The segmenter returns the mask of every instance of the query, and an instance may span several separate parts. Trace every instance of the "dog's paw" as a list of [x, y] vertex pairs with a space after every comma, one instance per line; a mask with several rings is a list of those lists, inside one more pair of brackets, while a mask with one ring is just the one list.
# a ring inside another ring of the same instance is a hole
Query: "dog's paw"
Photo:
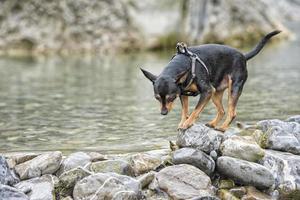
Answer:
[[210, 128], [215, 128], [215, 126], [209, 123], [206, 123], [205, 125]]
[[214, 129], [221, 132], [225, 132], [227, 130], [225, 128], [219, 127], [215, 127]]

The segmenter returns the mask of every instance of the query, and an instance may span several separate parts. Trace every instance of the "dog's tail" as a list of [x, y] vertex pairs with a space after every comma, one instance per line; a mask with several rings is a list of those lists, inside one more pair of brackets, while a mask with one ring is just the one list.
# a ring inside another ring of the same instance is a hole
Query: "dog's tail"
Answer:
[[282, 31], [276, 30], [272, 32], [263, 37], [261, 41], [258, 43], [254, 49], [244, 55], [247, 61], [248, 60], [252, 58], [258, 54], [268, 41], [270, 38], [280, 33]]

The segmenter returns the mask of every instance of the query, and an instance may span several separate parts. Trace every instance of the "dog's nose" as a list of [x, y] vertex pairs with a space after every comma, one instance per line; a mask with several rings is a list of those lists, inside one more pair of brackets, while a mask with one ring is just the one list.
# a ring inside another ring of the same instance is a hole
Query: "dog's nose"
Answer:
[[168, 114], [168, 110], [166, 109], [162, 109], [161, 112], [162, 115], [167, 115]]

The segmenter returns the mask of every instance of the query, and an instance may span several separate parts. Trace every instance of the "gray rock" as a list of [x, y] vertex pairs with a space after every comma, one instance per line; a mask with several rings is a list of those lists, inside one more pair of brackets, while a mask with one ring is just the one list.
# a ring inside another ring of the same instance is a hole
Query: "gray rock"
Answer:
[[176, 165], [167, 167], [163, 169], [157, 173], [155, 178], [155, 182], [152, 187], [157, 187], [157, 190], [161, 190], [165, 192], [173, 199], [190, 199], [198, 197], [213, 198], [215, 194], [212, 187], [210, 178], [203, 172], [199, 169], [191, 165], [183, 164], [179, 164], [181, 165]]
[[203, 152], [199, 150], [191, 148], [182, 148], [180, 149], [175, 151], [173, 154], [172, 162], [175, 164], [189, 164], [194, 166], [198, 168], [204, 172], [208, 175], [211, 175], [214, 171], [215, 167], [215, 163], [213, 159], [209, 156]]
[[300, 140], [297, 139], [294, 134], [291, 133], [286, 131], [280, 127], [279, 126], [275, 126], [271, 128], [262, 136], [266, 138], [265, 140], [266, 142], [266, 147], [270, 149], [288, 152], [295, 154], [300, 154]]
[[289, 117], [286, 121], [289, 122], [296, 122], [300, 124], [300, 115], [297, 115]]
[[281, 152], [272, 150], [266, 150], [266, 154], [264, 158], [259, 162], [264, 166], [269, 169], [275, 178], [275, 187], [279, 192], [280, 199], [300, 199], [300, 175], [299, 171], [300, 161], [300, 156], [294, 155], [290, 153]]
[[238, 136], [232, 136], [226, 140], [221, 144], [220, 149], [222, 153], [223, 156], [228, 156], [241, 159], [244, 160], [255, 162], [261, 159], [264, 155], [264, 151], [255, 141], [252, 137], [248, 136], [242, 136], [244, 137]]
[[99, 153], [97, 152], [88, 152], [86, 153], [89, 157], [90, 155], [90, 158], [91, 162], [95, 162], [100, 161], [107, 160], [107, 156]]
[[179, 147], [189, 147], [196, 148], [208, 154], [213, 150], [218, 151], [220, 145], [222, 141], [224, 136], [223, 136], [222, 132], [212, 129], [202, 124], [195, 124], [190, 128], [184, 131], [179, 131], [179, 133], [177, 137], [177, 142], [176, 142]]
[[147, 153], [139, 153], [130, 157], [129, 161], [134, 170], [136, 176], [137, 175], [138, 175], [146, 173], [158, 167], [162, 162], [160, 157], [156, 155], [152, 155]]
[[146, 187], [151, 183], [154, 178], [156, 173], [153, 171], [151, 171], [138, 177], [137, 178], [137, 179], [140, 183], [142, 189]]
[[67, 195], [72, 195], [74, 186], [75, 186], [76, 182], [82, 179], [87, 176], [91, 175], [91, 172], [90, 172], [86, 170], [81, 167], [77, 167], [65, 172], [59, 176], [59, 180], [57, 184], [55, 186], [55, 190], [58, 195], [60, 198], [65, 197], [69, 196]]
[[15, 188], [5, 185], [0, 184], [0, 199], [3, 200], [29, 200], [28, 196], [23, 193], [24, 192], [19, 191]]
[[25, 162], [34, 158], [38, 156], [39, 155], [40, 155], [39, 153], [25, 152], [26, 153], [18, 152], [16, 153], [7, 153], [3, 155], [5, 156], [10, 168], [13, 168], [18, 164]]
[[141, 199], [141, 189], [140, 185], [138, 181], [130, 177], [113, 173], [97, 173], [92, 175], [88, 176], [81, 180], [77, 182], [74, 188], [73, 195], [74, 200], [93, 199], [133, 199]]
[[134, 170], [131, 165], [127, 162], [123, 160], [109, 160], [105, 161], [101, 161], [95, 162], [90, 165], [90, 170], [96, 173], [101, 172], [103, 173], [108, 172], [114, 172], [120, 174], [131, 176], [133, 176], [135, 175]]
[[8, 185], [12, 185], [17, 183], [19, 180], [14, 174], [14, 172], [10, 169], [6, 160], [7, 159], [3, 158], [5, 157], [0, 155], [0, 184]]
[[218, 172], [234, 180], [243, 184], [253, 185], [254, 186], [262, 189], [271, 187], [274, 183], [274, 178], [270, 171], [265, 167], [261, 165], [251, 162], [242, 160], [235, 158], [224, 156], [218, 158], [217, 163], [217, 168]]
[[50, 174], [55, 173], [58, 169], [60, 165], [62, 158], [62, 153], [58, 151], [54, 151], [56, 152], [45, 153], [34, 158], [33, 159], [20, 164], [15, 167], [16, 172], [19, 174], [21, 180], [27, 179], [30, 178], [38, 177], [45, 174]]
[[299, 142], [300, 140], [300, 124], [296, 122], [285, 122], [277, 119], [274, 119], [270, 120], [264, 120], [257, 122], [257, 127], [261, 129], [264, 132], [268, 131], [269, 129], [273, 127], [278, 126], [284, 130], [285, 131], [291, 134], [295, 135], [296, 139], [297, 138]]
[[59, 180], [55, 176], [47, 174], [40, 177], [38, 177], [23, 181], [15, 185], [16, 188], [21, 191], [25, 192], [29, 196], [30, 200], [52, 200], [55, 198], [54, 193], [54, 185]]
[[67, 158], [63, 160], [59, 169], [57, 172], [57, 174], [58, 176], [62, 174], [64, 172], [77, 167], [83, 167], [83, 168], [89, 165], [90, 164], [92, 159], [91, 158], [87, 153], [81, 152], [76, 152], [71, 154], [67, 157]]

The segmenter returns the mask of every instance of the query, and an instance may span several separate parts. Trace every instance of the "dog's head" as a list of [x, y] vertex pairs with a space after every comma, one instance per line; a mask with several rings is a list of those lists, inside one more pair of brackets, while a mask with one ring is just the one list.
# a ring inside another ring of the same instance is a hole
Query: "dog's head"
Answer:
[[177, 78], [175, 79], [169, 76], [157, 76], [145, 70], [141, 69], [141, 70], [145, 76], [147, 78], [153, 83], [154, 93], [154, 97], [160, 102], [161, 108], [161, 114], [163, 115], [167, 115], [169, 111], [171, 111], [175, 99], [179, 96], [181, 91], [180, 90], [179, 84], [185, 80], [186, 78], [187, 73], [186, 72], [179, 74]]

